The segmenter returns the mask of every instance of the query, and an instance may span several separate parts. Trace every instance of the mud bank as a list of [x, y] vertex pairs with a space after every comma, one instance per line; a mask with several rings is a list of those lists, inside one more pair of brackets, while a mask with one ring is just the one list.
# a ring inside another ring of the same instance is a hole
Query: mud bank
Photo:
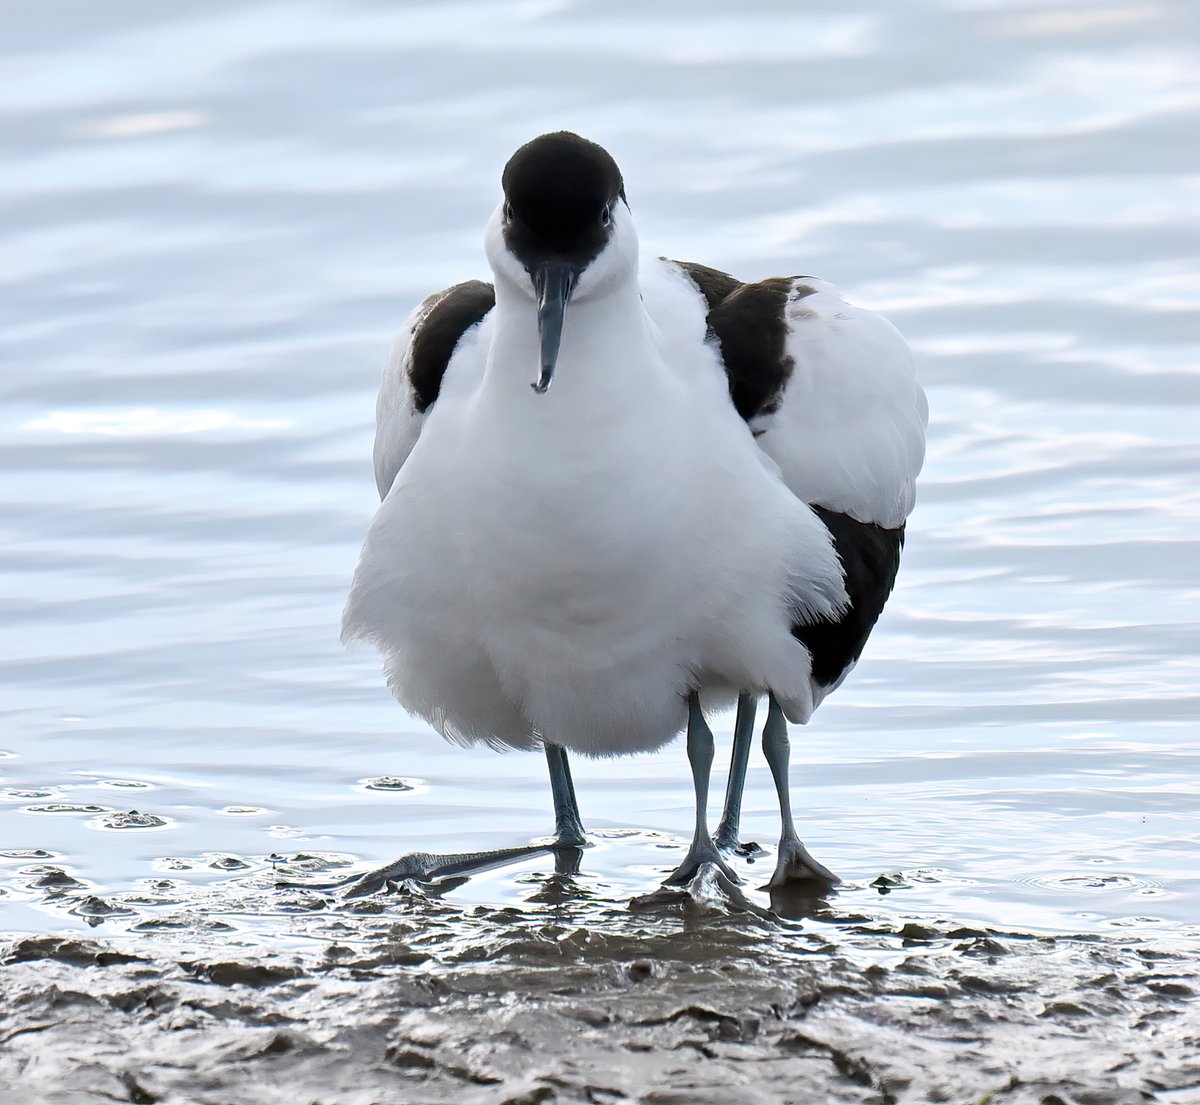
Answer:
[[276, 1105], [397, 1105], [401, 1103], [642, 1103], [646, 1105], [955, 1102], [1000, 1105], [1123, 1105], [1136, 1102], [1200, 1102], [1200, 971], [1189, 949], [1123, 945], [1104, 939], [1035, 937], [947, 925], [889, 925], [863, 917], [833, 916], [799, 925], [685, 909], [650, 916], [598, 911], [585, 925], [559, 924], [517, 909], [461, 909], [419, 897], [393, 902], [365, 901], [340, 919], [327, 918], [325, 938], [309, 953], [232, 948], [199, 932], [178, 934], [192, 946], [48, 935], [14, 938], [0, 947], [0, 1087], [5, 1105]]

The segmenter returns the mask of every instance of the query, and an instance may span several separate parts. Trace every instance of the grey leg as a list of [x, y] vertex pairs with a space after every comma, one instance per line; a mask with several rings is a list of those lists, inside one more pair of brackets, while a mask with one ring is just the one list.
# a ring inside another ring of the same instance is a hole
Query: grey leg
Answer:
[[775, 783], [779, 801], [782, 829], [776, 868], [765, 889], [776, 890], [798, 882], [820, 882], [831, 886], [839, 883], [840, 879], [810, 856], [796, 833], [791, 808], [788, 777], [790, 746], [786, 718], [772, 694], [768, 701], [768, 716], [763, 731], [762, 746]]
[[545, 753], [549, 770], [555, 817], [555, 829], [556, 845], [566, 847], [582, 847], [586, 842], [565, 749], [556, 744], [545, 743]]
[[579, 850], [586, 843], [565, 750], [561, 746], [548, 743], [544, 747], [549, 769], [556, 824], [554, 842], [547, 844], [539, 844], [461, 854], [411, 853], [384, 867], [348, 881], [347, 897], [365, 896], [407, 881], [428, 882], [467, 876], [519, 861], [533, 855], [555, 852], [566, 872], [577, 871]]
[[[738, 699], [730, 771], [727, 784], [723, 814], [717, 831], [713, 839], [717, 847], [723, 850], [741, 850], [739, 835], [741, 808], [747, 768], [752, 741], [757, 702], [757, 695], [742, 693]], [[756, 845], [746, 851], [758, 851]]]
[[722, 860], [709, 834], [706, 810], [711, 768], [714, 752], [713, 736], [703, 716], [696, 692], [692, 692], [688, 699], [689, 714], [687, 737], [687, 749], [693, 777], [696, 805], [696, 820], [693, 840], [684, 861], [666, 879], [667, 884], [685, 884], [690, 882], [704, 864], [714, 863], [729, 880], [738, 884], [741, 880]]

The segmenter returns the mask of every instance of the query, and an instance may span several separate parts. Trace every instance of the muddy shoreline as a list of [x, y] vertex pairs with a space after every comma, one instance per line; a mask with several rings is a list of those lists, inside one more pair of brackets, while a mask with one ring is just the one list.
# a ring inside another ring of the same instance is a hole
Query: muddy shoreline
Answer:
[[726, 914], [690, 900], [654, 916], [598, 907], [580, 923], [562, 923], [537, 910], [457, 908], [417, 895], [392, 901], [370, 900], [339, 917], [328, 917], [313, 951], [236, 947], [213, 934], [177, 932], [171, 942], [44, 935], [14, 937], [0, 944], [0, 1085], [6, 1105], [78, 1105], [120, 1102], [183, 1105], [396, 1105], [400, 1103], [645, 1103], [649, 1105], [911, 1102], [1112, 1105], [1147, 1101], [1200, 1102], [1200, 974], [1193, 948], [1123, 944], [1106, 938], [1030, 936], [954, 925], [902, 924], [846, 915], [798, 924]]

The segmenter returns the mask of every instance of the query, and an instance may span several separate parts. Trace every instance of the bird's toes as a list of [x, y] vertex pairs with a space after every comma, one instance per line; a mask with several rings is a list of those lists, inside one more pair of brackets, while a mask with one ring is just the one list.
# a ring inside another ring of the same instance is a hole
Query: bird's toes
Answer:
[[681, 886], [690, 884], [701, 872], [704, 867], [709, 866], [716, 869], [722, 876], [735, 885], [741, 885], [742, 878], [727, 864], [714, 847], [713, 848], [700, 850], [692, 849], [684, 861], [664, 879], [664, 885]]
[[840, 878], [813, 857], [799, 840], [783, 840], [780, 845], [775, 870], [769, 882], [761, 889], [775, 891], [797, 886], [830, 889], [842, 882]]
[[349, 899], [369, 896], [404, 882], [417, 882], [427, 880], [440, 863], [448, 858], [421, 852], [415, 852], [403, 856], [392, 863], [367, 873], [350, 882], [343, 891], [343, 897]]

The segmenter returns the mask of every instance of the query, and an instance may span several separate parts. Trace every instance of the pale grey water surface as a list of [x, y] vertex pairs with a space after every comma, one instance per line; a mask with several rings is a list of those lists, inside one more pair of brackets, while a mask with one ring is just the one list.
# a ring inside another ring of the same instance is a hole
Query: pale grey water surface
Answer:
[[[221, 920], [251, 944], [305, 938], [300, 906], [268, 891], [271, 852], [298, 870], [375, 866], [409, 850], [450, 851], [526, 842], [551, 828], [541, 757], [450, 748], [391, 701], [372, 653], [347, 654], [338, 642], [339, 611], [376, 498], [369, 464], [374, 392], [390, 338], [420, 296], [486, 271], [480, 240], [506, 156], [535, 133], [566, 126], [604, 143], [621, 163], [645, 248], [753, 276], [815, 272], [888, 315], [913, 342], [931, 401], [930, 451], [897, 590], [858, 670], [794, 739], [794, 793], [808, 846], [848, 882], [825, 916], [936, 920], [1033, 933], [1080, 933], [1195, 947], [1200, 933], [1200, 749], [1197, 745], [1197, 491], [1200, 16], [1190, 0], [719, 3], [153, 3], [8, 5], [0, 34], [3, 411], [3, 730], [0, 734], [0, 930], [128, 932]], [[655, 757], [576, 764], [582, 811], [596, 838], [577, 887], [607, 909], [653, 889], [690, 832], [691, 786], [681, 745]], [[538, 858], [450, 890], [447, 904], [521, 906], [542, 888]], [[778, 827], [769, 776], [756, 753], [747, 800], [747, 833], [769, 846]]]
[[[84, 924], [34, 887], [36, 864], [55, 864], [116, 903], [167, 877], [179, 898], [230, 879], [224, 857], [264, 870], [266, 854], [312, 853], [375, 865], [413, 847], [441, 851], [522, 842], [551, 828], [541, 758], [450, 748], [390, 701], [373, 654], [348, 655], [337, 641], [338, 614], [375, 499], [369, 459], [373, 394], [389, 339], [420, 295], [487, 270], [479, 243], [506, 155], [536, 132], [568, 126], [606, 144], [622, 164], [644, 247], [749, 276], [815, 271], [889, 316], [912, 341], [931, 402], [930, 452], [897, 590], [858, 670], [795, 738], [794, 788], [808, 845], [848, 880], [839, 907], [1061, 932], [1200, 933], [1200, 800], [1196, 681], [1198, 247], [1200, 56], [1195, 8], [1184, 2], [1037, 4], [977, 0], [829, 6], [532, 2], [469, 4], [66, 4], [4, 14], [2, 321], [5, 727], [0, 737], [0, 930], [55, 930]], [[617, 899], [651, 888], [690, 830], [690, 781], [679, 744], [662, 755], [576, 765], [584, 817], [600, 835], [583, 876]], [[533, 861], [455, 890], [456, 902], [520, 902]], [[768, 844], [777, 827], [768, 773], [756, 755], [745, 828]], [[906, 887], [884, 896], [870, 882], [901, 871]], [[379, 775], [410, 781], [411, 789], [371, 788]]]

